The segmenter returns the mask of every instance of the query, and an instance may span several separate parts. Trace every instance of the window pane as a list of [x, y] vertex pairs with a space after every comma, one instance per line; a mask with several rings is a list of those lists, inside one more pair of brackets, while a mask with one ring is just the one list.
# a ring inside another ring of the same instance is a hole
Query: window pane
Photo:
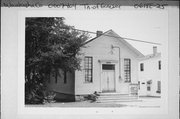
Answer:
[[92, 82], [92, 57], [85, 57], [85, 61], [84, 59], [85, 63], [84, 61], [85, 65], [84, 63], [85, 67], [84, 65], [85, 70], [84, 68], [85, 72], [85, 82]]
[[130, 82], [131, 80], [131, 66], [130, 59], [124, 59], [124, 76], [125, 82]]

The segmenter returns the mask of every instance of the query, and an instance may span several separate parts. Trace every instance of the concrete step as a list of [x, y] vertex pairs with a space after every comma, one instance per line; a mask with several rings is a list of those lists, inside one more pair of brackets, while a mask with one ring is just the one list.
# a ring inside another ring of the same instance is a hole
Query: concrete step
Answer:
[[125, 96], [130, 94], [124, 94], [118, 93], [112, 92], [114, 93], [99, 93], [99, 95], [122, 95]]
[[125, 102], [141, 102], [143, 100], [139, 100], [135, 99], [136, 100], [98, 100], [95, 102], [100, 103], [112, 103]]
[[103, 97], [99, 97], [96, 99], [103, 100], [114, 100], [112, 99], [117, 100], [123, 100], [128, 99], [126, 100], [135, 99], [139, 99], [136, 97], [105, 97], [107, 98]]
[[121, 98], [123, 97], [119, 98], [113, 97], [101, 98], [103, 97], [99, 97], [96, 99], [103, 100], [114, 100], [112, 99], [117, 100], [123, 100], [128, 99], [126, 100], [134, 99], [139, 99], [135, 97], [134, 98], [130, 97], [132, 98], [125, 97], [127, 98]]
[[132, 97], [139, 97], [137, 96], [129, 96], [117, 95], [102, 95], [104, 96], [101, 95], [97, 97], [120, 97], [118, 98], [124, 97], [122, 98], [126, 97], [124, 98], [129, 97], [127, 98]]
[[103, 100], [102, 99], [98, 99], [96, 100], [101, 102], [101, 101], [130, 101], [139, 100], [137, 99], [106, 99], [108, 100], [103, 99]]
[[136, 95], [120, 94], [121, 93], [100, 93], [98, 97], [97, 98], [96, 102], [99, 103], [103, 102], [101, 103], [114, 102], [126, 102], [139, 101], [138, 98], [138, 96]]
[[126, 94], [114, 93], [100, 93], [99, 96], [117, 96], [130, 97], [132, 96], [133, 97], [138, 95], [132, 95]]
[[102, 95], [104, 96], [100, 95], [99, 97], [139, 97], [137, 96], [128, 96], [116, 95]]

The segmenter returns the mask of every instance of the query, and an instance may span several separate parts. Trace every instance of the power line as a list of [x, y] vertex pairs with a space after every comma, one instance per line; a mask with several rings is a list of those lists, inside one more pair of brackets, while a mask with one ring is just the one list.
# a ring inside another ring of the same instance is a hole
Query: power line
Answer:
[[[130, 38], [121, 37], [113, 36], [105, 34], [102, 35], [111, 37], [120, 38], [133, 41], [146, 43], [151, 44], [160, 45], [162, 44], [158, 43], [146, 41], [139, 40]], [[72, 28], [71, 29], [83, 32], [87, 32], [93, 34], [98, 34], [96, 32], [88, 31], [78, 29]], [[63, 29], [67, 29], [67, 27], [63, 27]], [[43, 22], [38, 22], [41, 23]], [[31, 20], [31, 22], [32, 22], [32, 21]], [[36, 22], [37, 22], [37, 21], [36, 20]]]
[[[162, 45], [159, 43], [158, 43], [146, 41], [139, 40], [130, 38], [120, 37], [110, 35], [104, 34], [102, 35], [116, 38], [120, 38], [133, 41], [146, 43], [158, 45]], [[78, 29], [72, 28], [71, 29], [83, 32], [85, 32], [93, 34], [98, 34], [96, 32], [88, 31]], [[62, 27], [63, 29], [67, 29], [67, 27]], [[38, 22], [41, 23], [43, 22]], [[31, 20], [30, 22], [32, 22]], [[36, 20], [36, 22], [37, 22], [37, 21]]]
[[158, 45], [162, 45], [159, 43], [151, 42], [139, 40], [135, 39], [127, 38], [123, 37], [123, 39], [135, 41], [140, 42], [152, 44]]
[[[139, 42], [147, 43], [151, 44], [160, 45], [162, 44], [158, 43], [146, 41], [139, 40], [130, 38], [121, 37], [115, 36], [104, 34], [102, 35], [112, 37], [118, 38], [122, 38], [128, 40]], [[88, 31], [78, 29], [72, 28], [73, 29], [78, 31], [87, 32], [93, 34], [98, 34], [96, 32]]]

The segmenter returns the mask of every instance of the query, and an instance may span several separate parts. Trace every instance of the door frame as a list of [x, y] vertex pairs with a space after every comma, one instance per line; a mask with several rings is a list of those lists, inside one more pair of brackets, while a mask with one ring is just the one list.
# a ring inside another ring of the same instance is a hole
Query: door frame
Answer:
[[[112, 73], [113, 71], [113, 77], [112, 81], [113, 85], [113, 90], [109, 90], [108, 86], [107, 89], [108, 90], [104, 90], [102, 89], [102, 93], [103, 92], [107, 92], [110, 93], [111, 92], [115, 92], [115, 70], [102, 70], [102, 76], [103, 77], [105, 76], [103, 76], [105, 72], [106, 73], [108, 74], [110, 71]], [[102, 83], [101, 81], [102, 85], [102, 88], [103, 88], [105, 87], [103, 86], [107, 83], [103, 78], [102, 79]], [[113, 65], [115, 64], [111, 64], [109, 65]], [[104, 83], [105, 81], [106, 83]], [[103, 64], [102, 63], [102, 65], [103, 65]], [[109, 84], [110, 84], [110, 83], [109, 82]]]
[[100, 74], [99, 72], [100, 76], [100, 92], [103, 92], [102, 86], [103, 84], [102, 80], [103, 82], [102, 75], [103, 71], [102, 66], [104, 64], [110, 64], [115, 66], [114, 73], [114, 92], [116, 92], [116, 76], [118, 72], [117, 71], [118, 66], [117, 68], [118, 60], [100, 60], [98, 61], [100, 65]]

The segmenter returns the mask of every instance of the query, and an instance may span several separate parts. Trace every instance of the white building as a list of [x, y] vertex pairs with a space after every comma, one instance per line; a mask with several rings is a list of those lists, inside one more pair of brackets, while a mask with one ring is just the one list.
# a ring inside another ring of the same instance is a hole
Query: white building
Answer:
[[74, 100], [75, 95], [83, 95], [92, 94], [96, 91], [97, 92], [110, 92], [108, 93], [114, 92], [122, 94], [130, 94], [129, 86], [132, 84], [138, 84], [138, 70], [139, 68], [138, 63], [140, 58], [145, 56], [141, 53], [113, 31], [111, 30], [104, 33], [98, 31], [96, 37], [86, 42], [84, 47], [81, 48], [81, 53], [84, 53], [80, 57], [82, 60], [81, 65], [83, 70], [79, 71], [75, 71], [74, 74], [67, 73], [65, 76], [62, 71], [60, 71], [62, 75], [57, 77], [58, 81], [51, 75], [51, 80], [48, 85], [49, 89], [55, 91], [62, 99], [62, 97]]
[[153, 54], [148, 55], [141, 59], [141, 61], [139, 63], [139, 69], [138, 67], [139, 73], [139, 85], [140, 83], [139, 90], [139, 96], [160, 96], [161, 92], [161, 53], [157, 53], [157, 47], [153, 47]]

